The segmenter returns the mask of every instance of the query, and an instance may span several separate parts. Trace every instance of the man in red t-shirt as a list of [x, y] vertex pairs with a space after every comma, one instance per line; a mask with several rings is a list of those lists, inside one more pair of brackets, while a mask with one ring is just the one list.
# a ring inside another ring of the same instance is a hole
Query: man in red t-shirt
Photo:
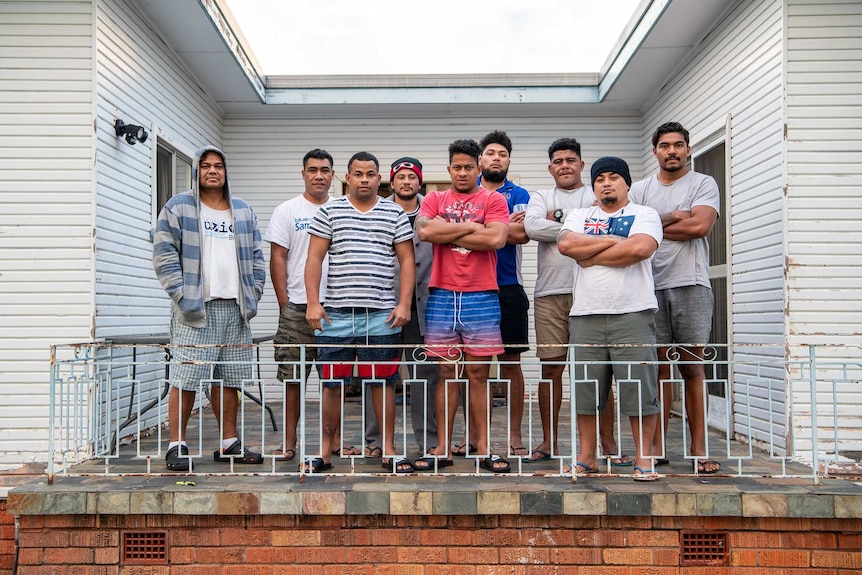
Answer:
[[508, 207], [503, 195], [478, 187], [480, 146], [473, 140], [458, 140], [449, 145], [449, 173], [453, 187], [441, 192], [431, 192], [425, 198], [416, 221], [416, 230], [420, 239], [433, 244], [433, 262], [426, 316], [425, 343], [429, 353], [441, 359], [436, 396], [438, 446], [428, 452], [432, 457], [417, 460], [416, 470], [433, 469], [436, 455], [438, 467], [452, 466], [450, 442], [458, 403], [459, 386], [451, 382], [458, 376], [456, 366], [463, 358], [469, 383], [468, 425], [476, 431], [476, 453], [486, 455], [482, 462], [483, 467], [497, 474], [510, 471], [509, 462], [497, 455], [491, 455], [487, 431], [487, 384], [489, 365], [485, 358], [504, 353], [500, 332], [500, 312], [496, 272], [496, 251], [507, 242], [509, 214]]

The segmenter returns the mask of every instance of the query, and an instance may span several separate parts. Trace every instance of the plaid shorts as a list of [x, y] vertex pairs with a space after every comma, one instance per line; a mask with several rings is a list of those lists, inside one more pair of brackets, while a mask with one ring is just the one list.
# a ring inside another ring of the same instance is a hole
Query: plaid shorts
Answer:
[[[204, 390], [202, 381], [221, 380], [224, 387], [241, 388], [243, 380], [251, 379], [253, 354], [251, 329], [241, 316], [240, 308], [235, 300], [212, 300], [205, 303], [207, 325], [201, 328], [191, 327], [180, 322], [174, 314], [171, 324], [171, 370], [170, 377], [172, 385], [186, 391]], [[188, 345], [197, 347], [175, 347]]]

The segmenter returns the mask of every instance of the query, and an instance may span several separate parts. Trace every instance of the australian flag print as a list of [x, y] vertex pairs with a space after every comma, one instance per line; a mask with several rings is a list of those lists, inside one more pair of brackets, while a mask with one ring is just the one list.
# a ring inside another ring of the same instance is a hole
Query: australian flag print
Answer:
[[589, 217], [586, 218], [584, 224], [584, 233], [588, 235], [605, 235], [609, 234], [616, 235], [623, 237], [628, 237], [631, 228], [634, 222], [635, 215], [624, 216], [612, 217], [606, 220]]

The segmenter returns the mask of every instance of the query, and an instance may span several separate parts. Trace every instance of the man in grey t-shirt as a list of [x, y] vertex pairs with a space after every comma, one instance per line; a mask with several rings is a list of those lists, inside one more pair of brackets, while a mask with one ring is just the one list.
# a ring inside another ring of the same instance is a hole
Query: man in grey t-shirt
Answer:
[[[658, 344], [704, 344], [708, 342], [712, 323], [713, 297], [708, 275], [709, 263], [709, 246], [706, 238], [719, 216], [720, 193], [714, 178], [690, 170], [686, 163], [690, 152], [688, 131], [678, 122], [669, 122], [660, 126], [652, 136], [653, 152], [659, 164], [659, 173], [632, 185], [630, 195], [631, 201], [654, 208], [661, 216], [665, 239], [653, 257], [652, 266], [659, 309], [656, 315], [656, 336]], [[691, 436], [691, 455], [706, 455], [706, 419], [703, 363], [687, 363], [703, 358], [703, 347], [685, 346], [678, 366], [685, 383], [686, 410]], [[696, 473], [714, 474], [721, 468], [718, 462], [705, 459], [695, 459]], [[664, 398], [665, 433], [672, 401], [670, 381], [665, 383]], [[659, 381], [670, 379], [670, 365], [660, 365]], [[662, 431], [660, 427], [656, 430], [655, 447], [661, 447]], [[659, 351], [659, 358], [666, 358], [667, 346]]]

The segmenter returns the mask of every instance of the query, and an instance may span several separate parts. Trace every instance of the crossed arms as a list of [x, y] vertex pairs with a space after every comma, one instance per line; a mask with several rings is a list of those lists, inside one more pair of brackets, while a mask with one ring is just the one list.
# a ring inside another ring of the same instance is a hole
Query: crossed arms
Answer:
[[451, 244], [468, 249], [478, 251], [490, 251], [499, 249], [506, 245], [509, 234], [509, 226], [505, 223], [496, 221], [485, 224], [470, 221], [464, 222], [449, 222], [441, 216], [437, 216], [432, 219], [427, 216], [419, 215], [416, 221], [416, 230], [420, 240], [436, 244]]
[[626, 267], [633, 264], [651, 257], [658, 247], [658, 242], [650, 235], [641, 233], [635, 234], [627, 238], [610, 234], [606, 235], [589, 235], [577, 233], [565, 229], [560, 232], [558, 240], [558, 248], [561, 253], [576, 260], [579, 265], [584, 268], [599, 265], [610, 267]]
[[664, 239], [679, 241], [686, 241], [706, 237], [711, 230], [717, 219], [718, 215], [713, 207], [703, 205], [693, 206], [690, 211], [677, 210], [661, 215]]

